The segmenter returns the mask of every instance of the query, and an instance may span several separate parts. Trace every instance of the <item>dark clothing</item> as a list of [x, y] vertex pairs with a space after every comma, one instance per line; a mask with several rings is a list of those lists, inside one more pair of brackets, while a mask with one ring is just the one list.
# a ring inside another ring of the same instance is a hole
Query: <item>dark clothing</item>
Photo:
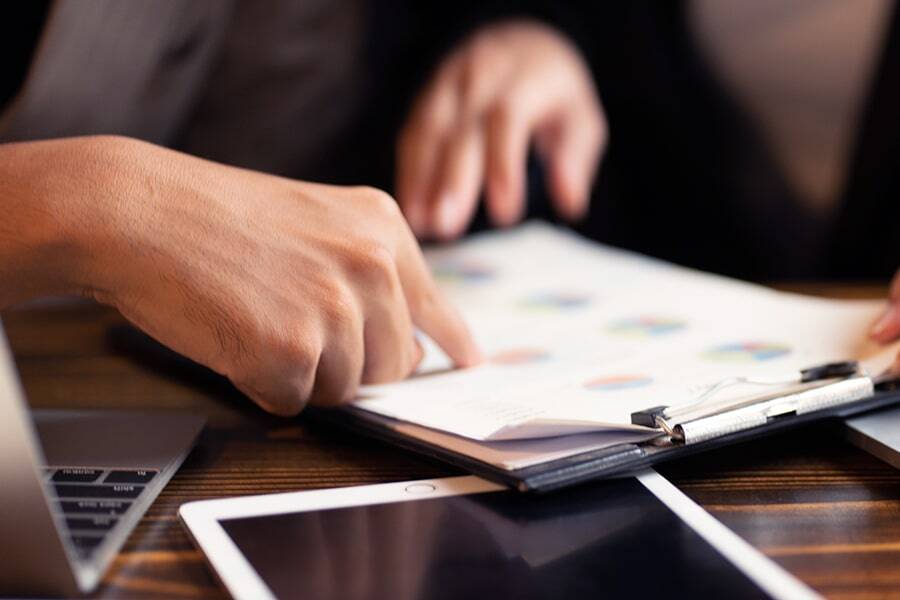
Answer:
[[0, 111], [16, 96], [24, 81], [50, 6], [50, 0], [29, 0], [28, 2], [6, 3], [1, 10], [6, 13], [0, 21], [0, 39], [4, 40], [3, 68], [0, 72]]
[[[371, 21], [368, 56], [380, 83], [372, 88], [372, 109], [356, 141], [367, 145], [361, 179], [389, 189], [393, 182], [393, 143], [414, 98], [445, 53], [479, 26], [511, 17], [532, 17], [555, 25], [573, 39], [589, 60], [610, 126], [610, 145], [602, 163], [589, 217], [577, 229], [587, 237], [702, 269], [755, 280], [854, 279], [887, 279], [900, 265], [900, 235], [892, 231], [900, 221], [900, 173], [893, 165], [900, 153], [900, 13], [895, 13], [866, 110], [841, 204], [830, 218], [813, 211], [795, 197], [752, 126], [711, 73], [690, 37], [684, 1], [632, 0], [625, 2], [500, 2], [410, 3], [403, 0], [383, 0], [369, 3]], [[555, 219], [535, 159], [529, 171], [529, 215]], [[482, 208], [472, 230], [488, 227]]]
[[[818, 278], [888, 278], [900, 264], [900, 172], [893, 166], [900, 154], [900, 11], [896, 11], [869, 100], [840, 207], [830, 219], [810, 211], [793, 196], [751, 126], [713, 78], [689, 36], [683, 1], [633, 0], [626, 2], [501, 2], [412, 3], [404, 0], [335, 3], [323, 1], [220, 2], [95, 0], [89, 3], [56, 2], [47, 19], [49, 1], [16, 4], [16, 17], [1, 21], [9, 50], [0, 79], [0, 142], [109, 132], [129, 135], [228, 163], [298, 177], [340, 183], [365, 183], [391, 188], [395, 140], [415, 96], [448, 51], [479, 26], [504, 18], [528, 16], [552, 23], [572, 37], [590, 62], [610, 125], [610, 145], [600, 171], [589, 218], [578, 229], [595, 239], [711, 271], [758, 280]], [[537, 167], [529, 170], [532, 214], [552, 216]], [[46, 17], [39, 53], [31, 56]]]
[[900, 8], [896, 7], [885, 49], [880, 61], [878, 77], [867, 105], [867, 110], [856, 149], [849, 181], [844, 194], [842, 210], [832, 230], [826, 254], [825, 275], [831, 277], [849, 278], [856, 277], [887, 277], [900, 266], [900, 161]]
[[589, 220], [579, 229], [593, 238], [696, 267], [751, 279], [837, 278], [842, 279], [888, 278], [900, 265], [900, 235], [894, 230], [900, 222], [900, 173], [894, 164], [900, 156], [900, 11], [895, 12], [855, 148], [849, 176], [836, 213], [828, 219], [807, 209], [790, 191], [751, 126], [712, 76], [689, 36], [684, 2], [637, 1], [622, 3], [601, 3], [590, 14], [594, 26], [590, 59], [610, 125], [610, 148], [604, 160]]
[[27, 75], [15, 99], [0, 111], [0, 143], [85, 135], [112, 134], [133, 137], [225, 163], [303, 178], [314, 178], [320, 167], [342, 159], [332, 151], [364, 100], [358, 89], [362, 0], [165, 0], [100, 0], [80, 1], [58, 0], [53, 2]]

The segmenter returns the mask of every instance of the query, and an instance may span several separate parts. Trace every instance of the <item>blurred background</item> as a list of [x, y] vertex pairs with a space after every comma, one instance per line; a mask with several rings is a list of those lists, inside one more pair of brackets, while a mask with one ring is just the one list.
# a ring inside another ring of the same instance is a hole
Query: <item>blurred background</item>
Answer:
[[[405, 0], [226, 0], [147, 2], [63, 0], [16, 5], [17, 19], [4, 19], [2, 27], [11, 49], [4, 79], [0, 142], [105, 132], [129, 135], [223, 162], [304, 179], [394, 189], [396, 141], [418, 94], [451, 51], [475, 32], [494, 23], [522, 17], [549, 25], [573, 43], [588, 66], [610, 133], [592, 190], [589, 214], [574, 227], [591, 238], [707, 270], [757, 280], [887, 280], [900, 264], [900, 183], [895, 163], [900, 155], [900, 36], [894, 0], [702, 0], [603, 2], [546, 1], [422, 3]], [[532, 155], [528, 162], [528, 216], [556, 220], [541, 162]], [[54, 52], [85, 56], [65, 69], [34, 69], [41, 61], [52, 62]], [[164, 54], [141, 53], [140, 44], [155, 37], [166, 39]], [[106, 101], [91, 105], [86, 90], [104, 90]], [[481, 208], [470, 230], [490, 226]], [[131, 72], [143, 69], [150, 74], [129, 88]], [[121, 61], [117, 48], [135, 53]]]

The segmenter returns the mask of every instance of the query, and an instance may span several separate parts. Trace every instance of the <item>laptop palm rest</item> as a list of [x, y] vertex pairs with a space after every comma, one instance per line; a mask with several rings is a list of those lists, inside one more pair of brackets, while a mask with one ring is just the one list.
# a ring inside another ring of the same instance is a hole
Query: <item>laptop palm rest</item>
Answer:
[[155, 469], [163, 471], [182, 462], [206, 419], [191, 415], [177, 414], [106, 411], [35, 410], [32, 414], [47, 465], [74, 467], [103, 467], [131, 469]]
[[59, 532], [66, 539], [72, 556], [78, 559], [74, 566], [81, 592], [91, 590], [146, 511], [183, 462], [205, 422], [204, 418], [192, 415], [143, 412], [48, 410], [32, 411], [32, 417], [45, 459], [42, 476]]
[[851, 418], [845, 421], [847, 438], [858, 447], [896, 468], [900, 468], [900, 408], [891, 408]]

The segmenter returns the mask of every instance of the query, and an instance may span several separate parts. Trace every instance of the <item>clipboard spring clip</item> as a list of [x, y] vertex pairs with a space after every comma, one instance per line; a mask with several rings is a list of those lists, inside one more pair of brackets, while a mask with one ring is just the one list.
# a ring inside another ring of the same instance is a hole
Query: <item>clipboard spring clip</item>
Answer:
[[[661, 430], [674, 442], [695, 443], [764, 424], [773, 418], [790, 414], [803, 414], [873, 396], [877, 378], [869, 377], [855, 361], [829, 363], [770, 377], [734, 377], [722, 380], [709, 387], [691, 403], [674, 407], [660, 406], [633, 413], [631, 423]], [[777, 390], [746, 396], [716, 400], [717, 394], [736, 385], [778, 386]]]

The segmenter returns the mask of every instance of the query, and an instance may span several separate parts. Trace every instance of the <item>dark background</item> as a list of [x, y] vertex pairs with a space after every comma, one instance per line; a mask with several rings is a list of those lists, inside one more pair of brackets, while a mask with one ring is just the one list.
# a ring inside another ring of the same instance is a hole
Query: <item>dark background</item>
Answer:
[[[590, 63], [610, 127], [610, 142], [594, 192], [590, 216], [576, 228], [591, 238], [702, 269], [754, 280], [887, 280], [900, 265], [900, 200], [900, 181], [894, 164], [900, 156], [900, 124], [896, 115], [900, 100], [900, 49], [897, 13], [893, 18], [855, 146], [849, 176], [834, 217], [827, 220], [806, 210], [791, 192], [746, 119], [712, 77], [688, 35], [683, 1], [638, 0], [621, 3], [462, 2], [450, 3], [413, 3], [402, 0], [377, 0], [369, 6], [369, 107], [325, 178], [337, 182], [365, 182], [392, 189], [394, 140], [411, 103], [442, 55], [479, 26], [505, 18], [528, 16], [552, 23], [574, 39]], [[539, 164], [533, 160], [530, 167], [530, 215], [554, 218], [542, 186]], [[485, 227], [483, 213], [473, 229]]]

